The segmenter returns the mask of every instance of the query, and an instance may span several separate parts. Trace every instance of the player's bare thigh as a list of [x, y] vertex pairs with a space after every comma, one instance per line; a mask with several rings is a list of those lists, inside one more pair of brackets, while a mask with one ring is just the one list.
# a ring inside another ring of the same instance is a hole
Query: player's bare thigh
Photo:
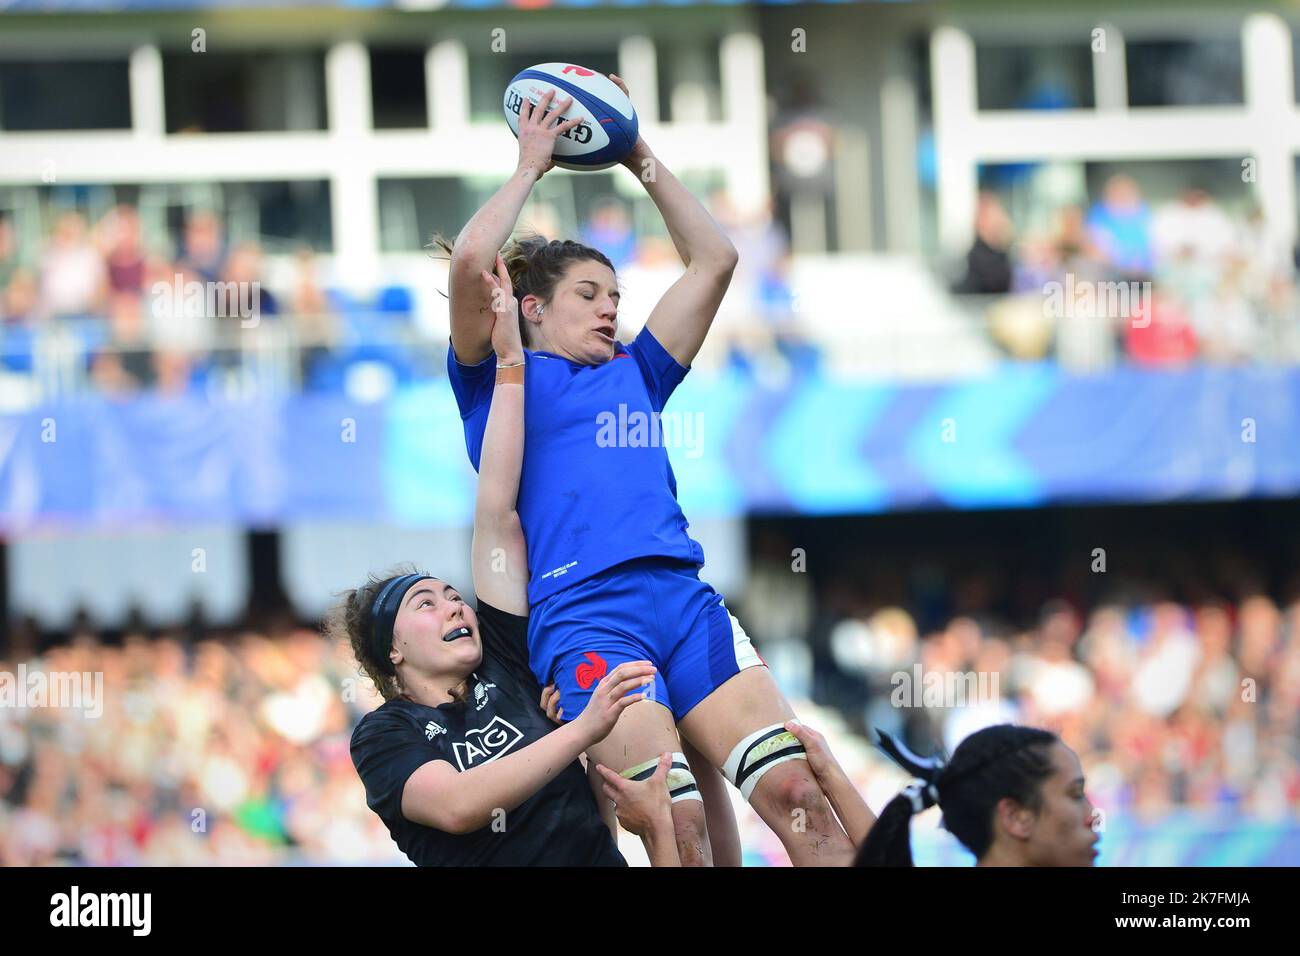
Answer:
[[678, 725], [682, 732], [701, 753], [717, 767], [723, 767], [737, 741], [759, 729], [776, 724], [783, 724], [795, 715], [766, 667], [748, 667], [734, 675], [683, 716]]
[[629, 705], [619, 718], [614, 728], [606, 738], [588, 749], [588, 755], [601, 764], [620, 773], [630, 767], [658, 757], [666, 751], [676, 751], [680, 749], [677, 735], [671, 712], [665, 706], [650, 700], [645, 700]]

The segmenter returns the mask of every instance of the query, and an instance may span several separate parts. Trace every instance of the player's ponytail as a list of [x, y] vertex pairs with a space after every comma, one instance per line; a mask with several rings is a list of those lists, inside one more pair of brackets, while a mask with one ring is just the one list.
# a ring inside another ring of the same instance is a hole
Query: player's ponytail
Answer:
[[944, 768], [942, 758], [925, 758], [917, 756], [888, 734], [877, 729], [878, 746], [897, 763], [917, 779], [888, 803], [870, 830], [859, 851], [855, 862], [856, 866], [913, 866], [910, 842], [910, 824], [912, 816], [940, 802], [939, 782]]
[[[549, 240], [537, 233], [524, 233], [510, 240], [501, 251], [513, 288], [515, 298], [520, 304], [520, 326], [521, 340], [525, 345], [529, 344], [529, 324], [523, 313], [522, 303], [525, 296], [532, 295], [548, 304], [558, 283], [572, 263], [583, 261], [595, 261], [616, 272], [610, 259], [597, 249], [572, 240]], [[451, 258], [454, 244], [440, 233], [432, 237], [429, 246]]]
[[861, 847], [856, 861], [859, 866], [911, 866], [910, 823], [912, 815], [937, 804], [943, 812], [942, 825], [979, 859], [988, 851], [994, 837], [993, 818], [998, 801], [1008, 797], [1033, 810], [1042, 804], [1041, 785], [1052, 773], [1050, 749], [1059, 739], [1046, 730], [1004, 724], [983, 729], [964, 739], [946, 764], [939, 758], [920, 758], [878, 729], [879, 746], [904, 769], [919, 779], [887, 804]]

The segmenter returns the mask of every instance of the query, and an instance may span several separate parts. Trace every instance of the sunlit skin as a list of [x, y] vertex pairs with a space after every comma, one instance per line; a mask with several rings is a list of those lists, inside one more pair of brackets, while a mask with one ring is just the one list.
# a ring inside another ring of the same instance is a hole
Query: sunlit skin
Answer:
[[[482, 661], [482, 646], [476, 613], [453, 587], [435, 578], [426, 578], [410, 586], [404, 596], [395, 621], [393, 643], [390, 659], [394, 664], [405, 696], [418, 703], [434, 706], [452, 701], [451, 691], [466, 680]], [[470, 634], [449, 641], [444, 638], [463, 626]]]
[[545, 303], [535, 295], [525, 296], [522, 302], [523, 313], [529, 324], [531, 349], [555, 354], [581, 365], [599, 365], [610, 361], [614, 355], [620, 297], [615, 273], [608, 267], [591, 259], [571, 263], [557, 283], [550, 300]]
[[1093, 866], [1098, 853], [1099, 834], [1093, 830], [1094, 808], [1086, 794], [1084, 776], [1077, 755], [1069, 748], [1058, 742], [1051, 750], [1053, 772], [1042, 784], [1040, 805], [1036, 810], [1024, 807], [1008, 797], [1001, 800], [995, 810], [993, 843], [977, 865], [982, 866]]

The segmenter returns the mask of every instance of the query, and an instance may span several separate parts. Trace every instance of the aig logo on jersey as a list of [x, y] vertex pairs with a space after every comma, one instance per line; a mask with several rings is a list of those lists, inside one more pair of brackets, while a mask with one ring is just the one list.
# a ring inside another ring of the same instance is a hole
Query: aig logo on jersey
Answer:
[[518, 729], [498, 715], [493, 718], [485, 727], [468, 731], [464, 742], [455, 742], [453, 747], [457, 763], [461, 771], [492, 761], [507, 752], [522, 739], [523, 735]]

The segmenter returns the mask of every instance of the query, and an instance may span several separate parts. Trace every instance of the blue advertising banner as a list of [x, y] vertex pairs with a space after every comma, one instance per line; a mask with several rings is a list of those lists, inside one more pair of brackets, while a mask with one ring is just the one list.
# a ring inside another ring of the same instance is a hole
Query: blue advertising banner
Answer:
[[[687, 517], [727, 517], [748, 513], [841, 514], [936, 508], [1032, 507], [1051, 503], [1150, 502], [1300, 494], [1300, 369], [1196, 369], [1177, 371], [1122, 370], [1092, 377], [1068, 376], [1048, 366], [1007, 366], [992, 377], [943, 385], [848, 384], [808, 375], [777, 389], [760, 386], [740, 372], [687, 376], [658, 422], [630, 422], [613, 409], [606, 423], [593, 422], [592, 436], [663, 444], [670, 453]], [[62, 525], [117, 526], [144, 521], [233, 521], [264, 525], [295, 519], [352, 519], [422, 526], [466, 524], [471, 518], [475, 476], [467, 462], [461, 426], [449, 385], [441, 379], [408, 386], [383, 403], [363, 403], [335, 395], [305, 395], [240, 403], [215, 403], [199, 396], [86, 399], [0, 416], [0, 531], [9, 534]]]

